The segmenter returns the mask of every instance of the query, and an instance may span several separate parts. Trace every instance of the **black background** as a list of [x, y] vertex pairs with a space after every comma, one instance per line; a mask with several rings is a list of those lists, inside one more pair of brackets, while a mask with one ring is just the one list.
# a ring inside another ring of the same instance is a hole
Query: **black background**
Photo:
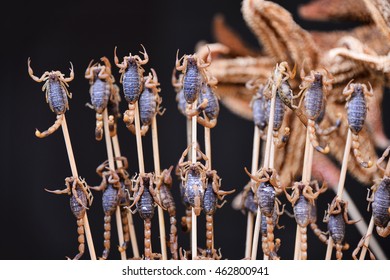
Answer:
[[[212, 34], [212, 19], [218, 13], [223, 13], [228, 23], [256, 48], [260, 47], [243, 20], [240, 9], [241, 1], [206, 0], [194, 1], [111, 1], [46, 2], [34, 1], [14, 1], [9, 3], [11, 8], [2, 9], [5, 13], [1, 18], [2, 33], [0, 75], [2, 92], [1, 129], [1, 155], [2, 185], [0, 195], [0, 259], [62, 259], [77, 254], [76, 221], [69, 209], [69, 196], [59, 196], [45, 192], [43, 188], [54, 189], [64, 189], [64, 178], [71, 175], [61, 129], [48, 138], [39, 139], [34, 136], [35, 127], [43, 131], [54, 122], [55, 117], [46, 104], [41, 84], [34, 82], [27, 74], [27, 58], [31, 57], [35, 75], [40, 76], [46, 70], [59, 70], [69, 76], [69, 60], [74, 64], [75, 79], [69, 84], [73, 97], [66, 115], [79, 175], [85, 178], [90, 185], [100, 184], [100, 179], [95, 172], [97, 166], [106, 159], [105, 141], [97, 142], [94, 138], [95, 113], [84, 106], [89, 100], [89, 83], [84, 77], [84, 72], [90, 60], [107, 56], [113, 64], [113, 49], [118, 46], [118, 57], [139, 52], [141, 43], [145, 46], [150, 58], [146, 71], [152, 67], [157, 71], [162, 88], [163, 106], [167, 109], [165, 114], [158, 118], [161, 167], [166, 168], [176, 163], [186, 146], [186, 135], [185, 120], [177, 111], [174, 91], [170, 83], [170, 76], [174, 65], [176, 50], [180, 49], [181, 54], [192, 53], [197, 42], [203, 40], [214, 42]], [[253, 129], [252, 123], [234, 115], [222, 107], [217, 126], [212, 131], [212, 144], [213, 166], [223, 179], [221, 188], [241, 190], [248, 178], [243, 170], [244, 166], [250, 167]], [[215, 214], [215, 247], [221, 247], [224, 258], [239, 259], [244, 256], [246, 217], [240, 212], [232, 209], [230, 203]], [[101, 194], [94, 192], [95, 200], [88, 214], [97, 256], [103, 251], [103, 212], [101, 206]], [[282, 239], [280, 254], [283, 259], [292, 259], [295, 233], [295, 221], [283, 215], [280, 222], [286, 228], [275, 231], [275, 236]], [[129, 158], [131, 175], [138, 171], [135, 137], [129, 133], [121, 120], [118, 133], [122, 154]], [[341, 29], [353, 24], [306, 22], [296, 16], [297, 1], [276, 1], [292, 12], [297, 22], [307, 29]], [[348, 175], [346, 186], [368, 222], [370, 214], [366, 212], [366, 186], [361, 186]], [[317, 240], [309, 230], [309, 259], [324, 259], [326, 247]], [[143, 139], [146, 171], [153, 171], [151, 138], [150, 133]], [[354, 226], [348, 226], [346, 240], [353, 249], [361, 238]], [[137, 213], [134, 217], [139, 247], [142, 254], [143, 235], [142, 222]], [[120, 259], [116, 249], [117, 237], [114, 218], [110, 259]], [[152, 224], [153, 248], [159, 252], [157, 214]], [[323, 197], [319, 206], [319, 219], [334, 194], [328, 191]], [[178, 220], [185, 210], [179, 200], [178, 183], [176, 179], [173, 190], [178, 209]], [[204, 247], [204, 217], [199, 217], [198, 245]], [[179, 245], [188, 249], [188, 236], [183, 236], [179, 228]], [[381, 237], [376, 237], [389, 256], [389, 243]], [[118, 69], [113, 65], [113, 73], [119, 81]], [[351, 259], [351, 249], [345, 255], [345, 259]], [[89, 259], [87, 247], [83, 259]], [[389, 119], [388, 113], [384, 112], [384, 121]], [[121, 107], [123, 112], [126, 106], [123, 100]], [[385, 121], [385, 128], [389, 135], [389, 127]], [[199, 128], [199, 140], [204, 135]], [[320, 222], [320, 227], [325, 230], [325, 225]], [[383, 103], [389, 103], [386, 95]], [[127, 256], [132, 256], [130, 249]]]

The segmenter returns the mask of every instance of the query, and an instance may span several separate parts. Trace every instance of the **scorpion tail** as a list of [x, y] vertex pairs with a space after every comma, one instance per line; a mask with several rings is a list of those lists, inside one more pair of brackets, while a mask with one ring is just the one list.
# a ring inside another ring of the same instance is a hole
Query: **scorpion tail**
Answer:
[[63, 115], [61, 114], [59, 115], [57, 115], [55, 123], [45, 131], [43, 132], [41, 132], [37, 129], [36, 128], [35, 135], [39, 138], [44, 138], [50, 135], [56, 131], [61, 125], [63, 121]]
[[103, 252], [102, 259], [106, 260], [108, 257], [110, 250], [110, 246], [111, 228], [111, 216], [106, 214], [104, 218], [104, 231], [105, 229], [104, 236], [104, 250]]
[[307, 260], [307, 227], [303, 227], [299, 226], [300, 230], [300, 235], [301, 245], [300, 243], [301, 251], [301, 260]]
[[124, 209], [126, 208], [121, 207], [121, 216], [123, 231], [124, 239], [124, 243], [120, 246], [118, 248], [119, 252], [123, 252], [126, 251], [127, 248], [130, 240], [129, 229], [127, 215], [127, 211]]
[[325, 154], [329, 153], [330, 149], [328, 145], [327, 144], [325, 148], [321, 147], [317, 139], [315, 126], [315, 122], [314, 121], [309, 119], [308, 122], [308, 127], [310, 134], [310, 141], [314, 148], [318, 151], [324, 154]]
[[342, 250], [343, 246], [341, 244], [337, 244], [335, 245], [336, 249], [336, 258], [337, 260], [341, 260], [343, 255]]
[[324, 234], [323, 233], [318, 227], [316, 223], [311, 223], [310, 226], [315, 235], [319, 238], [320, 241], [326, 244], [327, 244], [328, 240], [327, 236]]
[[108, 120], [108, 125], [110, 133], [110, 137], [113, 137], [117, 135], [117, 126], [115, 122], [115, 119], [113, 115], [109, 115]]
[[270, 255], [274, 250], [275, 245], [274, 242], [274, 228], [273, 221], [272, 217], [266, 217], [267, 227], [267, 233], [268, 251]]
[[175, 216], [175, 213], [170, 215], [170, 242], [169, 240], [170, 249], [172, 257], [174, 260], [178, 260], [178, 250], [177, 231], [176, 223], [177, 223]]
[[74, 258], [74, 260], [77, 260], [81, 258], [84, 253], [85, 249], [85, 245], [84, 228], [84, 223], [83, 218], [81, 218], [77, 220], [77, 227], [78, 225], [77, 231], [79, 236], [78, 237], [79, 246], [78, 248], [79, 252]]
[[98, 141], [102, 140], [103, 132], [103, 118], [102, 114], [96, 113], [96, 122], [95, 135], [95, 139]]
[[213, 229], [213, 215], [207, 214], [206, 215], [206, 253], [211, 255], [206, 256], [208, 257], [212, 257], [213, 241], [213, 234], [214, 236]]
[[146, 219], [145, 221], [144, 219], [144, 259], [147, 260], [151, 260], [152, 258], [151, 239], [151, 221], [150, 219]]
[[356, 159], [360, 165], [364, 168], [370, 168], [373, 164], [374, 163], [370, 160], [367, 161], [367, 162], [362, 159], [360, 150], [359, 135], [354, 133], [352, 135], [352, 145], [353, 153]]

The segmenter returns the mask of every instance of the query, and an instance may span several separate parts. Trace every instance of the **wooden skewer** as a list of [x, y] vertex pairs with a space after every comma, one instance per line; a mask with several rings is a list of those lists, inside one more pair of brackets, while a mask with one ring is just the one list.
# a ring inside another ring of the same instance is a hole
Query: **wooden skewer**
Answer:
[[[107, 109], [105, 109], [103, 113], [103, 122], [105, 138], [107, 154], [108, 158], [109, 167], [111, 170], [115, 170], [115, 166], [114, 159], [113, 150], [108, 124], [108, 118]], [[117, 205], [115, 214], [116, 220], [117, 229], [119, 244], [120, 242], [120, 246], [124, 243], [124, 239], [122, 221], [121, 216], [120, 209], [119, 205], [118, 207]], [[124, 249], [121, 253], [120, 251], [122, 261], [123, 260], [127, 260], [126, 251]]]
[[[130, 240], [132, 248], [134, 258], [139, 260], [140, 256], [137, 241], [135, 229], [133, 219], [132, 213], [129, 211], [127, 211], [128, 226], [129, 228]], [[114, 154], [116, 158], [121, 157], [121, 153], [118, 138], [116, 134], [115, 136], [111, 137], [112, 142], [114, 150]], [[116, 163], [117, 167], [120, 168], [123, 166], [121, 160], [117, 160]]]
[[[197, 143], [197, 116], [193, 116], [191, 120], [191, 161], [192, 163], [196, 163], [197, 159], [196, 153]], [[191, 237], [191, 244], [192, 258], [194, 261], [197, 257], [197, 217], [195, 214], [194, 208], [192, 208], [192, 216]], [[196, 100], [192, 105], [192, 109], [196, 111], [196, 102], [197, 104]]]
[[[348, 133], [345, 147], [342, 165], [340, 175], [337, 191], [337, 199], [342, 199], [342, 196], [345, 182], [348, 163], [348, 161], [350, 153], [352, 138], [352, 133], [350, 129], [348, 129]], [[334, 245], [331, 236], [329, 236], [329, 237], [325, 260], [330, 260], [331, 258], [333, 246]]]
[[[67, 152], [70, 165], [71, 169], [72, 175], [74, 178], [78, 178], [78, 174], [76, 164], [74, 157], [73, 151], [70, 138], [66, 120], [65, 115], [64, 113], [63, 115], [63, 119], [62, 124], [61, 124]], [[96, 261], [96, 255], [95, 251], [91, 232], [87, 215], [87, 213], [86, 212], [83, 219], [84, 223], [84, 230], [85, 230], [88, 247], [91, 259]]]
[[144, 164], [143, 150], [142, 143], [142, 139], [140, 125], [140, 117], [139, 115], [138, 100], [135, 104], [135, 116], [134, 118], [136, 135], [137, 151], [138, 160], [139, 170], [140, 175], [144, 175], [145, 171]]
[[[270, 109], [270, 113], [267, 131], [267, 136], [263, 168], [267, 170], [270, 166], [271, 148], [271, 144], [273, 141], [272, 133], [273, 129], [274, 117], [275, 110], [276, 88], [275, 84], [273, 84], [272, 87], [272, 96]], [[256, 217], [255, 228], [253, 239], [251, 257], [252, 260], [255, 260], [257, 257], [257, 248], [260, 231], [261, 224], [261, 213], [259, 216], [260, 210], [259, 208], [256, 215], [260, 217]]]
[[[254, 175], [258, 169], [259, 157], [261, 139], [260, 138], [260, 130], [255, 124], [254, 128], [253, 147], [252, 151], [252, 155], [251, 174]], [[249, 259], [251, 256], [251, 247], [253, 235], [254, 220], [254, 216], [252, 212], [248, 211], [247, 224], [246, 242], [245, 253], [245, 258]], [[251, 179], [252, 183], [254, 183], [253, 179], [252, 181]]]
[[[159, 152], [158, 135], [156, 116], [155, 115], [152, 121], [152, 139], [153, 153], [154, 165], [155, 173], [156, 177], [159, 177], [161, 173], [160, 164]], [[160, 243], [161, 247], [162, 257], [163, 260], [167, 260], [166, 236], [165, 229], [165, 225], [163, 209], [159, 206], [158, 207], [159, 228], [160, 234]], [[158, 197], [160, 197], [160, 194], [158, 189], [157, 192]]]

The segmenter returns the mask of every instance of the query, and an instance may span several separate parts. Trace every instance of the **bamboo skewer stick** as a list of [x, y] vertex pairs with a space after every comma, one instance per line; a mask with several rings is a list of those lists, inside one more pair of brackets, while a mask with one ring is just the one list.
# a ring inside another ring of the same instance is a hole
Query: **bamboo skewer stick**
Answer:
[[[154, 165], [155, 173], [156, 177], [159, 177], [161, 173], [160, 162], [159, 153], [158, 134], [156, 117], [155, 115], [152, 121], [152, 139], [153, 153]], [[160, 234], [160, 243], [161, 247], [162, 257], [163, 260], [167, 260], [166, 236], [165, 229], [165, 225], [163, 209], [159, 206], [158, 207], [159, 228]], [[157, 194], [159, 198], [160, 197], [159, 190], [157, 190]]]
[[[347, 169], [348, 161], [350, 153], [352, 138], [352, 133], [350, 129], [348, 129], [348, 133], [345, 147], [342, 165], [340, 175], [337, 191], [337, 199], [342, 199], [342, 196], [345, 182]], [[329, 237], [325, 260], [330, 260], [331, 258], [333, 246], [334, 245], [331, 236], [329, 236]]]
[[[260, 145], [261, 140], [260, 137], [260, 130], [255, 124], [254, 129], [253, 145], [252, 154], [251, 173], [253, 176], [256, 172], [258, 168], [259, 159]], [[249, 259], [251, 256], [251, 247], [253, 235], [254, 220], [254, 216], [252, 212], [248, 211], [247, 224], [246, 242], [245, 253], [245, 258]], [[252, 183], [254, 183], [252, 179]]]
[[[129, 211], [127, 211], [128, 226], [129, 228], [130, 240], [132, 248], [134, 258], [139, 260], [140, 256], [137, 242], [136, 235], [132, 213]], [[111, 137], [112, 142], [114, 150], [114, 153], [115, 157], [121, 157], [121, 153], [118, 138], [116, 134], [115, 136]], [[122, 161], [117, 159], [116, 163], [118, 168], [122, 167]]]
[[[192, 163], [196, 163], [197, 159], [196, 153], [197, 143], [197, 116], [193, 116], [191, 120], [191, 161]], [[192, 210], [192, 216], [191, 237], [191, 244], [192, 258], [194, 261], [197, 257], [197, 216], [195, 215], [195, 211], [193, 207]], [[196, 100], [192, 105], [192, 109], [196, 111], [196, 102], [197, 104]]]
[[[76, 164], [74, 157], [73, 151], [70, 138], [66, 120], [65, 114], [63, 114], [63, 120], [61, 125], [65, 142], [67, 152], [70, 166], [71, 168], [72, 175], [74, 178], [78, 178], [78, 174]], [[86, 212], [83, 219], [84, 223], [84, 228], [86, 236], [89, 251], [91, 259], [96, 261], [96, 255], [95, 251], [91, 232], [87, 215], [87, 213]]]
[[136, 135], [137, 151], [138, 160], [139, 170], [139, 174], [142, 175], [145, 173], [144, 162], [143, 151], [142, 142], [142, 138], [140, 128], [140, 118], [139, 114], [138, 101], [137, 101], [134, 106], [135, 106], [135, 116], [134, 118]]
[[[263, 167], [264, 169], [268, 169], [270, 166], [271, 149], [271, 145], [273, 141], [272, 133], [273, 129], [274, 117], [275, 110], [276, 88], [275, 84], [273, 84], [272, 87], [272, 96], [270, 108], [270, 114], [268, 123], [267, 134], [266, 146], [265, 151]], [[253, 239], [251, 257], [252, 260], [255, 260], [257, 257], [257, 248], [261, 225], [261, 215], [259, 215], [260, 211], [259, 207], [258, 206], [257, 216], [260, 216], [260, 217], [256, 217], [255, 228]]]
[[[105, 109], [103, 113], [103, 121], [105, 140], [108, 159], [109, 167], [111, 170], [115, 170], [115, 166], [114, 159], [113, 150], [108, 124], [108, 118], [107, 109]], [[121, 247], [124, 242], [124, 239], [122, 221], [119, 205], [118, 207], [117, 205], [115, 213], [117, 229], [119, 243]], [[127, 260], [126, 251], [124, 249], [121, 253], [120, 251], [122, 261], [123, 260]]]

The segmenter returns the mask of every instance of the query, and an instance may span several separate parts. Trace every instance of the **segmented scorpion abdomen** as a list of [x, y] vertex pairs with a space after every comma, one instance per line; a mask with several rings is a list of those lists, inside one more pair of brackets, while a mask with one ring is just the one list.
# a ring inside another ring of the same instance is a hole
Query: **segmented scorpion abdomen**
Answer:
[[111, 215], [115, 212], [116, 208], [119, 204], [119, 200], [118, 189], [113, 186], [113, 184], [107, 184], [107, 186], [103, 193], [102, 198], [103, 206], [103, 210], [106, 215]]
[[96, 112], [101, 114], [107, 107], [111, 92], [111, 85], [108, 83], [98, 78], [97, 78], [91, 86], [90, 90], [91, 102]]
[[155, 114], [157, 109], [157, 104], [155, 95], [150, 89], [146, 88], [145, 88], [143, 92], [141, 94], [139, 98], [140, 117], [142, 124], [142, 125], [147, 126], [145, 125], [150, 125]]
[[314, 76], [315, 78], [314, 82], [309, 86], [305, 95], [304, 102], [304, 106], [307, 117], [312, 120], [316, 120], [318, 117], [320, 115], [324, 100], [323, 90], [322, 75], [318, 73], [317, 72]]
[[247, 192], [246, 197], [244, 203], [244, 207], [249, 211], [255, 214], [257, 213], [257, 210], [258, 206], [255, 201], [254, 196], [254, 194], [252, 190], [251, 189]]
[[282, 82], [279, 88], [277, 88], [277, 95], [279, 95], [279, 97], [283, 102], [285, 104], [291, 104], [293, 96], [292, 90], [290, 85], [287, 80], [286, 81], [282, 81]]
[[128, 66], [126, 70], [123, 75], [123, 82], [122, 80], [124, 95], [127, 102], [132, 104], [138, 101], [140, 93], [141, 93], [143, 85], [143, 79], [142, 74], [136, 60], [132, 57], [128, 59]]
[[342, 243], [343, 240], [345, 236], [345, 223], [342, 212], [341, 214], [330, 215], [328, 224], [328, 228], [330, 235], [335, 243], [338, 244]]
[[186, 70], [184, 77], [183, 85], [183, 89], [184, 97], [187, 102], [187, 103], [192, 104], [198, 97], [202, 89], [202, 81], [203, 79], [197, 65], [197, 60], [192, 57], [188, 57], [187, 69]]
[[70, 207], [73, 214], [77, 219], [82, 219], [84, 216], [86, 212], [87, 198], [85, 194], [81, 188], [80, 187], [76, 187], [76, 190], [78, 198], [80, 199], [83, 205], [82, 205], [77, 201], [75, 196], [73, 194], [70, 198]]
[[203, 180], [201, 179], [201, 175], [199, 171], [195, 169], [190, 169], [188, 172], [186, 185], [185, 188], [185, 193], [184, 195], [188, 201], [191, 206], [194, 207], [194, 210], [197, 215], [199, 215], [203, 204], [204, 196], [204, 188], [205, 188]]
[[136, 207], [139, 213], [140, 217], [144, 220], [149, 220], [153, 218], [154, 214], [154, 201], [152, 196], [148, 188], [145, 188], [139, 200], [136, 204]]
[[130, 187], [123, 182], [123, 180], [120, 181], [121, 186], [121, 190], [119, 200], [119, 206], [130, 206], [131, 203], [130, 202], [131, 192]]
[[390, 207], [390, 178], [385, 176], [377, 188], [374, 194], [374, 200], [372, 204], [372, 212], [374, 220], [375, 225], [381, 227], [386, 227], [388, 224], [390, 220], [390, 215], [389, 211]]
[[298, 199], [293, 208], [295, 219], [298, 225], [302, 227], [307, 227], [311, 220], [310, 217], [312, 216], [310, 215], [312, 208], [310, 202], [305, 198], [303, 194], [300, 194], [299, 198]]
[[218, 117], [220, 110], [219, 102], [217, 97], [210, 86], [206, 85], [205, 89], [206, 88], [204, 93], [199, 95], [199, 103], [202, 103], [205, 97], [208, 101], [207, 105], [204, 111], [206, 115], [209, 119], [214, 119], [218, 118]]
[[[260, 226], [261, 234], [264, 236], [268, 235], [267, 234], [267, 218], [262, 212], [261, 215], [261, 228]], [[274, 226], [276, 223], [278, 218], [278, 214], [277, 211], [274, 211], [272, 215], [272, 219]]]
[[68, 108], [68, 100], [66, 90], [61, 82], [56, 75], [50, 75], [49, 80], [47, 86], [47, 99], [49, 106], [53, 112], [55, 112], [57, 115], [65, 113]]
[[258, 206], [259, 206], [262, 213], [267, 217], [271, 217], [273, 213], [274, 209], [275, 201], [275, 197], [276, 195], [274, 187], [268, 182], [262, 182], [258, 188], [256, 193]]
[[[274, 131], [278, 131], [282, 125], [284, 117], [285, 111], [285, 106], [282, 100], [281, 99], [279, 94], [276, 94], [275, 101], [274, 121], [273, 128]], [[269, 118], [271, 104], [271, 100], [268, 100], [267, 109], [267, 114], [266, 114]]]
[[360, 132], [363, 127], [365, 121], [367, 110], [366, 102], [363, 90], [361, 84], [356, 84], [349, 100], [347, 103], [347, 112], [349, 127], [350, 128], [352, 132], [356, 134]]
[[207, 185], [206, 189], [204, 193], [203, 205], [202, 205], [204, 213], [206, 214], [213, 215], [215, 211], [217, 206], [218, 198], [213, 189], [212, 183], [212, 179], [209, 179]]
[[263, 131], [268, 124], [268, 119], [267, 117], [268, 111], [267, 109], [268, 103], [266, 99], [263, 94], [263, 89], [265, 88], [261, 88], [261, 93], [259, 89], [259, 91], [256, 96], [253, 100], [252, 103], [253, 119], [255, 124], [259, 129]]

